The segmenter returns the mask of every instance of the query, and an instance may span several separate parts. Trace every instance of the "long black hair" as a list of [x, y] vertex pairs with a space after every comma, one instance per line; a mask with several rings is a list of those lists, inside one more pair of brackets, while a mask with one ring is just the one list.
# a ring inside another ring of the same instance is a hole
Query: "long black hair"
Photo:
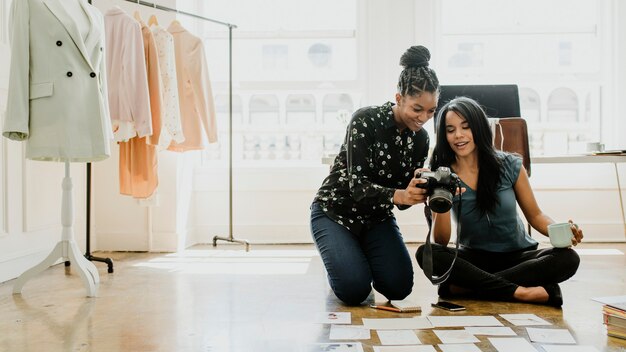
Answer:
[[449, 111], [455, 112], [467, 122], [473, 136], [473, 140], [478, 152], [478, 166], [479, 170], [477, 188], [477, 205], [482, 215], [495, 208], [498, 203], [496, 192], [497, 188], [500, 184], [500, 179], [502, 172], [502, 161], [493, 145], [493, 135], [485, 112], [475, 100], [465, 97], [458, 97], [445, 104], [440, 110], [436, 118], [437, 124], [436, 145], [433, 152], [431, 167], [434, 171], [440, 166], [450, 167], [457, 157], [446, 139], [446, 116]]
[[439, 93], [439, 82], [435, 71], [429, 67], [430, 53], [426, 47], [419, 45], [410, 47], [401, 57], [400, 61], [400, 65], [404, 67], [399, 77], [397, 87], [398, 93], [403, 96], [416, 96], [424, 92]]

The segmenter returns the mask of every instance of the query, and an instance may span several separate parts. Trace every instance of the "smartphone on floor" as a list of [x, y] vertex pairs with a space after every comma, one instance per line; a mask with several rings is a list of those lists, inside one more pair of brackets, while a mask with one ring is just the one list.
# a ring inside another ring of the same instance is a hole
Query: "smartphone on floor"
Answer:
[[452, 311], [461, 311], [466, 309], [466, 308], [460, 305], [451, 302], [443, 301], [439, 301], [439, 302], [430, 304], [433, 307], [440, 308], [445, 310]]

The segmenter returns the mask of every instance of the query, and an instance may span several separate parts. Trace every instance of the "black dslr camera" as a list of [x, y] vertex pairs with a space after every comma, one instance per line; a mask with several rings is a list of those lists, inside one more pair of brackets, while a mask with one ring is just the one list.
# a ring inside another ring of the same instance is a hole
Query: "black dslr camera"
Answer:
[[423, 171], [416, 177], [424, 179], [428, 182], [425, 183], [417, 184], [416, 187], [422, 188], [426, 189], [429, 196], [428, 205], [433, 212], [440, 213], [444, 213], [450, 210], [453, 204], [452, 199], [457, 189], [460, 185], [460, 180], [456, 174], [451, 172], [451, 170], [447, 167], [440, 167], [435, 171]]

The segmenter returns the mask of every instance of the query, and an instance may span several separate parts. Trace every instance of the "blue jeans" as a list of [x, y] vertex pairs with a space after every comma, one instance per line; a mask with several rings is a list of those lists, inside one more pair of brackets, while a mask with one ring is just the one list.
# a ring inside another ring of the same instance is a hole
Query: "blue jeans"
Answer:
[[371, 291], [372, 286], [389, 300], [400, 300], [405, 298], [411, 293], [414, 275], [411, 259], [394, 217], [378, 224], [358, 235], [351, 233], [348, 229], [337, 223], [325, 214], [318, 203], [313, 203], [311, 207], [311, 230], [313, 238], [327, 271], [330, 287], [339, 299], [348, 305], [358, 305], [366, 299]]

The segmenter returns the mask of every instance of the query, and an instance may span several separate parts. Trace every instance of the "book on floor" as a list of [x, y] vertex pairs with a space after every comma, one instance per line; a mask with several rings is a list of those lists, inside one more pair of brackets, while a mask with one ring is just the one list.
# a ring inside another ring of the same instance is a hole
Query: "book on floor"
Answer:
[[604, 308], [613, 310], [615, 312], [621, 315], [626, 316], [626, 302], [620, 302], [618, 303], [609, 303], [605, 304]]
[[603, 320], [606, 325], [607, 329], [607, 335], [609, 336], [616, 337], [622, 339], [626, 339], [626, 303], [612, 303], [603, 305]]
[[390, 300], [389, 303], [392, 306], [398, 309], [402, 312], [421, 312], [421, 306], [418, 305], [414, 302], [404, 299], [406, 300]]
[[614, 315], [606, 312], [603, 314], [604, 318], [604, 323], [608, 325], [612, 325], [621, 326], [625, 328], [626, 328], [626, 316], [622, 316]]
[[626, 328], [624, 327], [612, 325], [607, 325], [607, 335], [610, 336], [622, 339], [626, 339]]

